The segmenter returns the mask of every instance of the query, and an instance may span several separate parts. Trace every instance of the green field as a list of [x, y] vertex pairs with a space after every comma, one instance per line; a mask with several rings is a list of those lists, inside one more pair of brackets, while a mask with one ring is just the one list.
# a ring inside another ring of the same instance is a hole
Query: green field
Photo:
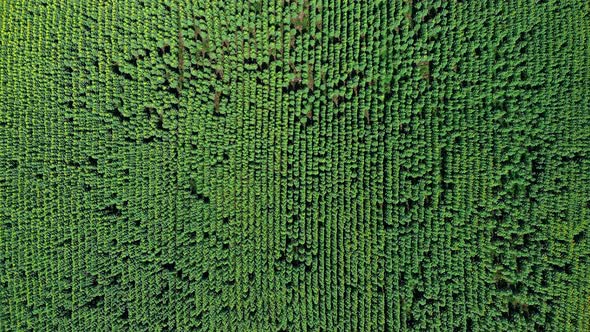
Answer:
[[451, 331], [558, 331], [590, 331], [590, 3], [585, 0], [101, 0], [0, 0], [0, 331]]

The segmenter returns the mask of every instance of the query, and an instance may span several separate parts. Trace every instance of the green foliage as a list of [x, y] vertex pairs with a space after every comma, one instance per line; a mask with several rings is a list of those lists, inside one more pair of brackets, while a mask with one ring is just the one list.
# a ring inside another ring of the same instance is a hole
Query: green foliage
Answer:
[[590, 331], [590, 192], [589, 7], [587, 1], [333, 0], [163, 1], [34, 1], [0, 1], [0, 331]]

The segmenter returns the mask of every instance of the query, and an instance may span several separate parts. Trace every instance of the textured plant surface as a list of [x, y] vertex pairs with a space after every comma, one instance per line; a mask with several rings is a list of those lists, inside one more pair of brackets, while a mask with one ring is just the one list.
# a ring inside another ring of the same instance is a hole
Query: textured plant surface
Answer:
[[235, 0], [114, 0], [108, 1], [0, 0], [0, 331], [590, 331], [590, 5], [584, 0], [427, 0]]

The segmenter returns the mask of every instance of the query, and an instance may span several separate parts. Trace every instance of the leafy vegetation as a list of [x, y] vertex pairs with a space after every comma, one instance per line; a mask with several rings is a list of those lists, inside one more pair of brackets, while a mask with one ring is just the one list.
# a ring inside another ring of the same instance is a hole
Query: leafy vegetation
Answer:
[[590, 331], [590, 44], [590, 8], [585, 1], [497, 0], [397, 0], [93, 1], [0, 1], [0, 331], [74, 330], [205, 331]]

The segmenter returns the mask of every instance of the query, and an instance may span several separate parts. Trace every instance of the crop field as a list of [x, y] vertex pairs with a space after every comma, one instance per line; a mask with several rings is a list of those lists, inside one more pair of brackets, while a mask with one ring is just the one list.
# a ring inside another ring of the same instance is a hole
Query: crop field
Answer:
[[0, 331], [443, 331], [558, 331], [590, 331], [590, 2], [583, 0], [91, 0], [0, 0]]

